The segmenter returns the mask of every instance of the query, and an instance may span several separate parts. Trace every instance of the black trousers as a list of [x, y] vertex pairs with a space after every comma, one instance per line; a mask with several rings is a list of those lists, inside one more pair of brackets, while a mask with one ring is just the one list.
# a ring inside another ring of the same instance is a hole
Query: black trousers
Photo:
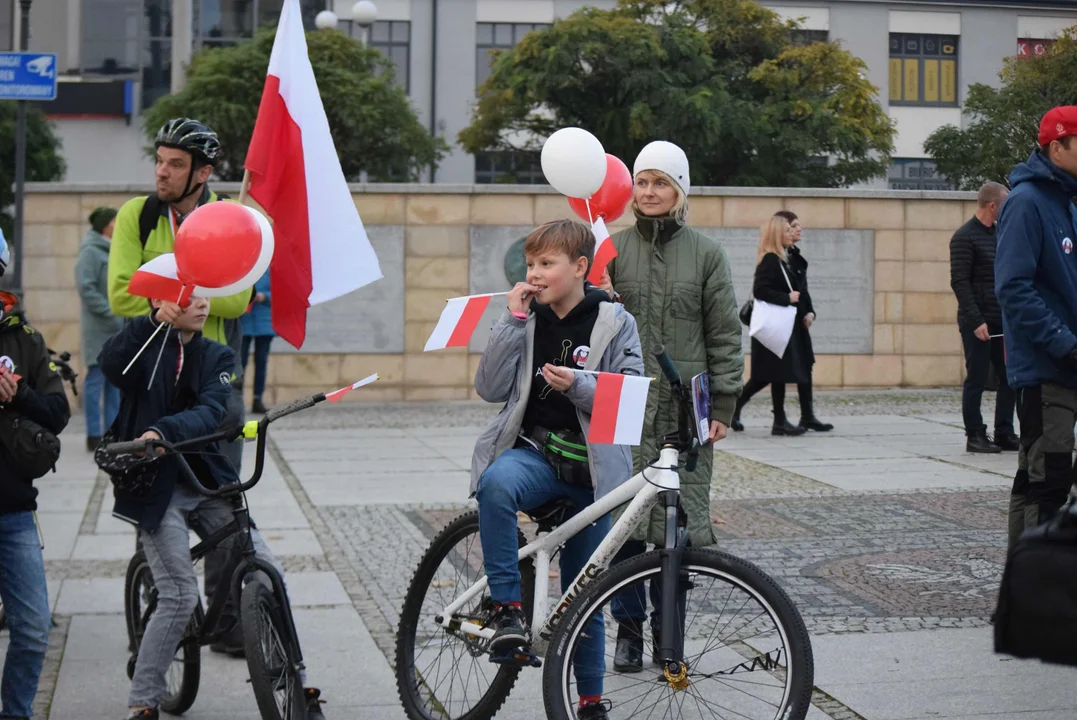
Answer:
[[1003, 338], [993, 338], [986, 342], [975, 337], [974, 329], [962, 326], [960, 330], [963, 343], [966, 367], [966, 378], [963, 385], [962, 402], [962, 412], [966, 434], [970, 436], [986, 433], [986, 427], [981, 412], [981, 402], [992, 363], [995, 368], [998, 379], [994, 418], [994, 430], [996, 434], [1013, 433], [1014, 429], [1013, 423], [1016, 397], [1007, 380]]
[[[735, 416], [739, 419], [740, 411], [753, 396], [770, 384], [771, 388], [772, 404], [775, 424], [781, 424], [787, 421], [784, 406], [786, 391], [785, 383], [767, 383], [750, 378], [737, 401]], [[812, 383], [797, 383], [801, 412], [801, 421], [814, 417], [812, 402]]]

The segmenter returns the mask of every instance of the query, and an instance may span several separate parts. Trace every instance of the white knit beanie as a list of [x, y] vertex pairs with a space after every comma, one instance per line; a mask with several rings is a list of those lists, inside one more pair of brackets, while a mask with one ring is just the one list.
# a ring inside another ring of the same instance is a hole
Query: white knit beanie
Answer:
[[654, 170], [663, 172], [675, 181], [685, 196], [690, 192], [690, 176], [688, 160], [683, 150], [675, 144], [665, 141], [653, 141], [643, 148], [635, 160], [633, 172], [634, 179], [643, 171]]

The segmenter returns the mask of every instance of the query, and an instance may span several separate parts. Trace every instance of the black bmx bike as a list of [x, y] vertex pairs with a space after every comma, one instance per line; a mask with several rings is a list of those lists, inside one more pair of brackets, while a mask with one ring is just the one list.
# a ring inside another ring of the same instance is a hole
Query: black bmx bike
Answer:
[[[229, 580], [229, 592], [216, 593], [205, 611], [200, 599], [178, 646], [167, 677], [168, 689], [159, 706], [166, 713], [178, 715], [189, 709], [196, 699], [200, 680], [200, 648], [216, 642], [233, 629], [234, 623], [221, 623], [222, 612], [230, 595], [238, 608], [250, 680], [260, 713], [265, 720], [307, 720], [307, 704], [299, 674], [305, 667], [283, 578], [271, 564], [256, 556], [251, 534], [252, 525], [244, 494], [258, 483], [263, 473], [269, 425], [278, 419], [310, 407], [326, 398], [320, 393], [271, 410], [260, 420], [246, 423], [241, 436], [257, 439], [256, 465], [250, 480], [213, 489], [203, 486], [184, 457], [215, 441], [233, 440], [242, 433], [235, 429], [175, 444], [160, 439], [113, 443], [103, 449], [108, 454], [151, 454], [159, 449], [176, 458], [181, 471], [196, 491], [203, 496], [233, 500], [233, 521], [204, 538], [190, 550], [193, 563], [227, 542], [228, 558], [221, 577]], [[130, 679], [133, 674], [144, 631], [157, 606], [157, 591], [144, 550], [139, 549], [131, 559], [127, 568], [124, 596], [125, 614], [132, 652], [126, 668]]]

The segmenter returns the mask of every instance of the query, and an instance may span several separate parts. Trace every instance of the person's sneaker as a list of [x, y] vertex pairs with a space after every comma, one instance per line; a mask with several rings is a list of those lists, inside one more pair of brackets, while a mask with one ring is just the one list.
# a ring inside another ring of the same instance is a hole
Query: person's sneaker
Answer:
[[102, 438], [95, 436], [87, 436], [86, 441], [86, 447], [88, 452], [94, 452], [100, 444]]
[[126, 716], [126, 720], [159, 720], [159, 712], [157, 708], [145, 708], [140, 710], [131, 712]]
[[1001, 452], [1001, 448], [997, 445], [991, 442], [985, 434], [968, 435], [966, 447], [966, 451], [970, 453], [993, 454]]
[[241, 626], [239, 622], [236, 622], [232, 630], [221, 637], [218, 641], [211, 644], [210, 648], [213, 652], [226, 655], [235, 658], [241, 658], [245, 657], [245, 649]]
[[251, 409], [252, 413], [259, 414], [265, 414], [267, 411], [267, 409], [260, 397], [253, 398]]
[[598, 702], [585, 704], [577, 710], [577, 720], [608, 720], [608, 712], [612, 707], [612, 702], [609, 700], [602, 700]]
[[521, 608], [511, 605], [497, 605], [493, 615], [487, 626], [494, 629], [494, 634], [490, 641], [489, 649], [495, 653], [529, 645], [529, 639], [526, 627], [526, 619]]
[[1020, 439], [1014, 432], [996, 432], [992, 442], [1004, 451], [1019, 451], [1020, 447]]
[[772, 435], [777, 436], [798, 436], [804, 434], [806, 431], [804, 427], [793, 425], [787, 421], [780, 424], [775, 423], [772, 428]]
[[731, 429], [736, 432], [740, 432], [744, 431], [744, 426], [738, 412], [732, 419], [730, 425]]
[[834, 429], [833, 425], [829, 423], [823, 423], [813, 416], [808, 418], [802, 418], [799, 424], [799, 426], [811, 431], [820, 432], [828, 432]]
[[307, 703], [307, 716], [309, 720], [325, 720], [325, 717], [321, 710], [320, 705], [326, 702], [320, 699], [320, 690], [316, 688], [305, 688], [304, 691]]
[[636, 673], [642, 671], [643, 659], [643, 637], [638, 627], [634, 627], [628, 623], [619, 623], [617, 635], [614, 661], [613, 666], [616, 671], [624, 673]]

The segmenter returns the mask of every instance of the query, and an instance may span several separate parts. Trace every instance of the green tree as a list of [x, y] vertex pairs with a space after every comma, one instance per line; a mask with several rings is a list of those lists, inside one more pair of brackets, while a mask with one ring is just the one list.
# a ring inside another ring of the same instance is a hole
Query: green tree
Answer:
[[[651, 140], [666, 139], [682, 145], [690, 160], [694, 182], [715, 185], [770, 186], [840, 186], [867, 180], [887, 171], [894, 132], [892, 123], [877, 101], [878, 90], [865, 79], [866, 65], [835, 43], [795, 44], [792, 33], [797, 27], [750, 0], [620, 0], [615, 10], [582, 9], [542, 31], [531, 32], [513, 49], [499, 53], [489, 78], [479, 89], [479, 100], [472, 122], [458, 137], [469, 153], [490, 150], [539, 151], [543, 140], [561, 126], [580, 126], [596, 134], [607, 150], [630, 165], [640, 149]], [[823, 156], [834, 158], [827, 167], [815, 159]]]
[[1027, 159], [1035, 147], [1040, 119], [1052, 106], [1077, 104], [1077, 29], [1071, 28], [1043, 55], [1024, 59], [1008, 58], [999, 74], [1001, 85], [997, 88], [982, 84], [971, 84], [963, 112], [968, 120], [966, 129], [948, 125], [934, 132], [925, 142], [924, 149], [935, 161], [938, 171], [947, 177], [958, 189], [975, 190], [988, 180], [1008, 184], [1008, 176], [1015, 165]]
[[[47, 182], [61, 179], [66, 169], [61, 153], [61, 142], [41, 109], [28, 102], [26, 136], [27, 143], [26, 158], [26, 181], [31, 182]], [[0, 227], [8, 238], [12, 238], [15, 170], [16, 105], [15, 101], [0, 101]]]
[[[391, 63], [383, 54], [334, 31], [307, 32], [308, 52], [345, 177], [354, 182], [365, 169], [371, 181], [415, 180], [423, 169], [441, 158], [448, 149], [443, 139], [433, 137], [419, 121], [403, 89], [394, 83]], [[208, 124], [219, 134], [225, 158], [216, 171], [223, 180], [242, 180], [244, 160], [256, 119], [276, 29], [269, 27], [259, 30], [251, 41], [228, 47], [205, 49], [193, 57], [184, 90], [161, 98], [146, 112], [145, 131], [151, 142], [157, 130], [170, 118], [181, 116], [194, 117]]]

